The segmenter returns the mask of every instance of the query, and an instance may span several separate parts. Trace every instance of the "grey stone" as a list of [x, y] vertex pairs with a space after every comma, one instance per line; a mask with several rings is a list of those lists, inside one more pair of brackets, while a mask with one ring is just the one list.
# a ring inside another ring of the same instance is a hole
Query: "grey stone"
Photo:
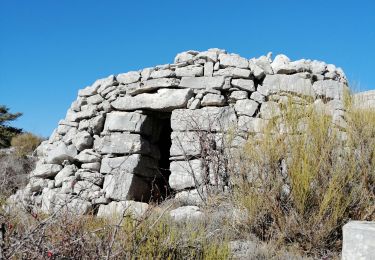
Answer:
[[233, 67], [244, 68], [248, 68], [248, 60], [239, 56], [240, 55], [234, 54], [221, 54], [219, 55], [220, 65], [223, 67]]
[[169, 178], [169, 184], [172, 189], [177, 190], [183, 190], [183, 189], [196, 187], [202, 184], [203, 179], [202, 172], [202, 162], [198, 159], [188, 161], [175, 161], [171, 162], [170, 167], [171, 174]]
[[343, 237], [342, 260], [348, 260], [357, 259], [370, 260], [374, 259], [375, 253], [375, 222], [363, 221], [351, 221], [343, 226]]
[[61, 187], [64, 180], [68, 177], [73, 176], [78, 169], [75, 165], [66, 165], [62, 170], [58, 172], [54, 179], [55, 179], [55, 187]]
[[98, 104], [102, 102], [104, 100], [102, 96], [98, 94], [91, 96], [87, 98], [87, 102], [90, 104]]
[[72, 142], [78, 151], [83, 151], [81, 150], [92, 148], [93, 143], [93, 139], [91, 135], [87, 132], [85, 131], [81, 131], [83, 132], [78, 132], [76, 136], [74, 138], [73, 136]]
[[207, 77], [212, 77], [214, 69], [214, 65], [213, 62], [206, 62], [204, 65], [204, 76]]
[[213, 75], [215, 77], [222, 76], [226, 77], [241, 78], [249, 78], [251, 73], [251, 71], [247, 69], [238, 68], [234, 67], [228, 67], [224, 69], [219, 69], [219, 70], [214, 72]]
[[99, 134], [103, 129], [105, 119], [104, 115], [101, 114], [99, 115], [87, 120], [83, 120], [79, 122], [79, 125], [78, 130], [83, 131], [81, 130], [85, 130], [90, 133], [95, 134]]
[[240, 79], [234, 79], [231, 81], [231, 85], [240, 89], [252, 92], [255, 91], [255, 86], [253, 81], [252, 80]]
[[317, 81], [313, 84], [313, 88], [318, 96], [322, 96], [331, 99], [343, 99], [344, 95], [344, 91], [345, 89], [344, 84], [333, 80], [325, 80], [323, 81]]
[[146, 115], [136, 112], [123, 112], [113, 111], [115, 112], [108, 113], [105, 121], [104, 130], [112, 132], [119, 131], [125, 131], [133, 133], [140, 133], [148, 135], [152, 134], [152, 120]]
[[213, 77], [215, 78], [209, 77], [182, 77], [180, 84], [180, 87], [198, 89], [221, 89], [224, 83], [224, 78], [222, 77]]
[[195, 60], [202, 59], [206, 62], [207, 61], [216, 62], [218, 59], [218, 55], [216, 51], [202, 51], [204, 52], [199, 52], [194, 58]]
[[108, 135], [104, 136], [100, 138], [95, 139], [94, 144], [94, 150], [102, 154], [131, 154], [138, 153], [149, 154], [152, 152], [150, 143], [139, 134], [123, 133], [115, 133]]
[[258, 103], [262, 103], [265, 102], [265, 96], [260, 93], [257, 91], [256, 91], [252, 93], [250, 97], [250, 99], [257, 101]]
[[201, 101], [201, 106], [223, 106], [225, 104], [225, 100], [224, 96], [215, 94], [214, 94], [209, 93], [205, 95]]
[[199, 138], [201, 134], [196, 132], [172, 132], [171, 137], [172, 144], [171, 145], [170, 152], [170, 156], [174, 157], [177, 156], [196, 156], [200, 154], [201, 152], [201, 147], [200, 143]]
[[186, 221], [198, 221], [203, 219], [204, 214], [200, 211], [199, 207], [195, 206], [184, 206], [170, 211], [170, 215], [173, 220], [177, 222]]
[[138, 202], [134, 201], [120, 201], [118, 202], [114, 201], [106, 205], [100, 205], [99, 208], [97, 216], [103, 218], [121, 218], [125, 216], [130, 216], [136, 219], [139, 219], [144, 216], [147, 211], [149, 207], [147, 203]]
[[96, 81], [95, 81], [93, 85], [99, 85], [99, 88], [97, 89], [97, 93], [102, 94], [102, 92], [108, 88], [112, 87], [115, 83], [115, 76], [113, 75], [111, 75], [105, 78], [100, 79]]
[[79, 153], [74, 159], [80, 161], [78, 162], [86, 163], [90, 163], [99, 162], [101, 159], [101, 155], [95, 152], [91, 149], [86, 149]]
[[202, 66], [190, 65], [192, 66], [188, 66], [180, 68], [176, 68], [175, 72], [177, 77], [196, 77], [203, 76], [203, 68]]
[[310, 80], [302, 78], [297, 74], [293, 75], [266, 75], [266, 76], [263, 82], [263, 85], [258, 87], [257, 91], [261, 93], [262, 95], [266, 96], [282, 92], [292, 93], [298, 95], [315, 97], [315, 93]]
[[175, 200], [183, 204], [188, 205], [198, 206], [203, 204], [203, 199], [207, 198], [206, 197], [206, 195], [205, 191], [198, 191], [198, 189], [194, 189], [190, 190], [183, 191], [176, 193], [175, 198]]
[[192, 62], [195, 55], [199, 53], [200, 52], [194, 51], [185, 51], [187, 52], [182, 52], [177, 54], [174, 60], [174, 63], [185, 62]]
[[252, 133], [262, 133], [267, 125], [268, 123], [268, 121], [264, 119], [260, 118], [256, 118], [245, 116], [239, 116], [238, 121], [238, 128], [242, 131]]
[[174, 131], [189, 131], [193, 130], [218, 131], [227, 131], [237, 123], [237, 120], [234, 109], [230, 107], [205, 107], [203, 108], [194, 110], [178, 109], [173, 111], [171, 118], [171, 126]]
[[140, 80], [140, 73], [136, 71], [130, 71], [130, 72], [119, 74], [116, 77], [117, 81], [122, 84], [127, 84], [134, 83]]
[[257, 110], [259, 105], [258, 103], [252, 100], [247, 99], [245, 100], [238, 100], [234, 106], [234, 107], [238, 116], [239, 115], [253, 116]]
[[48, 187], [48, 180], [41, 178], [32, 177], [29, 179], [29, 183], [28, 183], [26, 188], [30, 190], [32, 192], [38, 192], [42, 190], [47, 187]]
[[78, 95], [80, 97], [86, 97], [94, 95], [97, 93], [97, 88], [98, 90], [99, 86], [89, 86], [83, 89], [79, 90]]
[[150, 75], [150, 77], [154, 79], [161, 78], [173, 77], [175, 76], [175, 72], [169, 69], [165, 69], [161, 70], [153, 70]]
[[296, 72], [296, 70], [292, 64], [290, 64], [290, 60], [286, 55], [280, 54], [281, 55], [277, 55], [271, 64], [272, 69], [275, 74], [291, 74]]
[[77, 155], [77, 151], [73, 145], [67, 146], [64, 142], [60, 142], [56, 144], [48, 151], [48, 155], [46, 159], [46, 162], [52, 164], [61, 164], [64, 160], [73, 161], [73, 158]]
[[98, 172], [96, 172], [88, 171], [84, 169], [81, 169], [76, 172], [75, 177], [79, 180], [87, 181], [93, 184], [100, 186], [103, 184], [104, 177], [105, 176]]
[[106, 198], [110, 198], [110, 199], [119, 201], [122, 200], [148, 201], [150, 197], [150, 193], [151, 189], [149, 182], [136, 175], [132, 174], [124, 174], [120, 172], [113, 175], [106, 175], [104, 180], [103, 189], [105, 193]]
[[81, 166], [82, 169], [84, 169], [88, 170], [93, 171], [95, 172], [100, 170], [101, 164], [100, 162], [93, 162], [91, 163], [83, 163]]
[[133, 97], [127, 96], [118, 98], [117, 100], [111, 103], [114, 108], [120, 110], [130, 110], [147, 109], [161, 111], [172, 111], [173, 109], [186, 107], [188, 100], [192, 97], [193, 93], [191, 89], [159, 89], [157, 93], [151, 94], [146, 93], [138, 95]]
[[229, 97], [230, 102], [231, 101], [235, 101], [245, 99], [249, 98], [248, 97], [248, 92], [244, 91], [232, 91]]
[[199, 99], [194, 99], [188, 107], [190, 109], [199, 109], [201, 106], [201, 100]]
[[75, 111], [68, 110], [66, 117], [66, 120], [69, 121], [77, 122], [83, 120], [83, 119], [87, 119], [95, 116], [97, 112], [95, 106], [89, 106], [85, 108], [83, 107], [82, 106], [82, 111], [78, 112], [73, 112]]
[[268, 120], [281, 115], [281, 112], [279, 104], [275, 102], [271, 101], [267, 101], [262, 104], [260, 110], [260, 117]]
[[255, 59], [255, 64], [263, 70], [265, 74], [274, 74], [271, 64], [270, 58], [269, 60], [266, 56], [262, 56], [257, 59]]
[[103, 174], [133, 174], [146, 177], [153, 178], [157, 177], [157, 179], [161, 177], [158, 171], [157, 166], [158, 165], [156, 160], [152, 158], [138, 154], [132, 154], [134, 155], [120, 157], [110, 158], [103, 158], [100, 171]]
[[310, 63], [310, 67], [313, 74], [322, 75], [323, 75], [326, 70], [326, 64], [323, 62], [314, 60]]

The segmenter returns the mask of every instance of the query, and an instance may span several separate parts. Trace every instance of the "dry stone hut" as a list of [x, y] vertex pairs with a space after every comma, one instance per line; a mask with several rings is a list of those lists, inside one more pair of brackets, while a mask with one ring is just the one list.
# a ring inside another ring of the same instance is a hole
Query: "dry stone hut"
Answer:
[[[198, 195], [197, 187], [204, 183], [215, 182], [202, 155], [207, 147], [217, 149], [225, 134], [232, 129], [239, 133], [231, 147], [238, 147], [251, 135], [260, 132], [267, 121], [278, 115], [279, 105], [287, 96], [302, 104], [314, 103], [327, 108], [335, 124], [345, 124], [343, 98], [348, 83], [342, 70], [330, 64], [314, 60], [291, 61], [284, 55], [278, 55], [272, 60], [270, 55], [249, 59], [218, 49], [210, 49], [202, 52], [188, 51], [177, 54], [173, 63], [107, 77], [96, 81], [90, 86], [80, 90], [77, 97], [49, 139], [43, 142], [37, 150], [38, 162], [27, 186], [12, 196], [11, 200], [33, 206], [46, 212], [53, 212], [64, 206], [82, 214], [94, 209], [95, 214], [104, 216], [128, 207], [140, 214], [147, 206], [147, 202], [162, 199], [169, 195], [179, 198]], [[210, 143], [203, 143], [199, 133], [212, 136]], [[189, 201], [194, 204], [194, 199]]]

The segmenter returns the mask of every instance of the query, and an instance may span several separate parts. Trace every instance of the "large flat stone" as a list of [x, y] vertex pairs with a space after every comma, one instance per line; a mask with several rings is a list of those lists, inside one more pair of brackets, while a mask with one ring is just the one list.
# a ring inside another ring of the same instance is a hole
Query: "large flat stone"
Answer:
[[133, 96], [134, 95], [138, 95], [138, 94], [150, 92], [160, 88], [167, 88], [174, 87], [179, 85], [179, 80], [174, 78], [159, 78], [155, 79], [151, 79], [137, 83], [135, 83], [131, 84], [126, 87], [126, 93]]
[[121, 131], [125, 131], [135, 133], [139, 133], [148, 135], [152, 134], [152, 122], [151, 118], [144, 114], [136, 112], [122, 112], [116, 111], [107, 114], [105, 123], [104, 128], [105, 131], [116, 132]]
[[203, 178], [202, 177], [202, 162], [198, 159], [194, 160], [188, 161], [175, 161], [171, 162], [170, 167], [171, 174], [169, 178], [169, 183], [171, 188], [175, 190], [182, 190], [188, 188], [192, 188], [198, 186], [202, 183]]
[[151, 188], [149, 183], [140, 177], [136, 175], [132, 174], [119, 172], [112, 175], [106, 175], [104, 180], [103, 189], [105, 193], [105, 197], [116, 201], [125, 200], [148, 201], [151, 195]]
[[100, 172], [104, 174], [133, 174], [151, 178], [156, 177], [161, 177], [157, 168], [157, 160], [149, 157], [138, 154], [133, 155], [120, 157], [110, 158], [103, 158], [101, 166]]
[[32, 176], [42, 178], [46, 178], [53, 177], [57, 175], [59, 171], [61, 171], [63, 167], [61, 165], [53, 164], [37, 164], [36, 168], [32, 171]]
[[150, 94], [148, 93], [140, 94], [134, 97], [128, 96], [121, 97], [111, 103], [114, 108], [120, 110], [131, 110], [146, 109], [160, 111], [172, 111], [173, 109], [182, 108], [186, 107], [188, 101], [192, 96], [194, 92], [190, 89], [159, 89], [157, 93]]
[[240, 55], [234, 54], [225, 54], [223, 53], [219, 55], [220, 65], [224, 67], [233, 67], [244, 68], [248, 68], [249, 64], [247, 59], [239, 56]]
[[228, 131], [229, 129], [237, 124], [237, 120], [234, 109], [230, 107], [205, 107], [201, 109], [192, 110], [184, 109], [173, 110], [171, 118], [171, 126], [174, 131], [190, 131], [194, 130], [217, 131]]
[[188, 66], [179, 68], [176, 68], [176, 76], [179, 77], [196, 77], [203, 76], [203, 72], [204, 68], [201, 66], [193, 65]]
[[285, 92], [303, 96], [308, 96], [315, 97], [315, 92], [312, 86], [310, 79], [304, 78], [297, 74], [291, 75], [283, 75], [277, 74], [279, 75], [266, 75], [266, 76], [263, 82], [263, 85], [258, 87], [257, 91], [261, 93], [262, 95], [267, 96], [272, 94], [276, 94], [281, 92]]
[[182, 77], [180, 84], [180, 87], [198, 89], [222, 89], [222, 88], [224, 84], [224, 77]]
[[343, 83], [337, 81], [331, 80], [324, 80], [322, 81], [317, 81], [313, 84], [313, 88], [318, 96], [322, 96], [329, 99], [338, 99], [342, 100], [344, 96], [344, 90], [345, 88]]
[[98, 217], [107, 218], [121, 218], [125, 216], [130, 216], [137, 219], [141, 218], [146, 212], [148, 208], [148, 204], [146, 203], [139, 202], [133, 201], [113, 201], [107, 205], [100, 205], [97, 215]]
[[139, 134], [123, 133], [112, 133], [111, 135], [107, 135], [100, 138], [97, 138], [94, 142], [94, 150], [102, 154], [134, 154], [138, 153], [145, 154], [152, 154], [152, 148], [150, 143]]

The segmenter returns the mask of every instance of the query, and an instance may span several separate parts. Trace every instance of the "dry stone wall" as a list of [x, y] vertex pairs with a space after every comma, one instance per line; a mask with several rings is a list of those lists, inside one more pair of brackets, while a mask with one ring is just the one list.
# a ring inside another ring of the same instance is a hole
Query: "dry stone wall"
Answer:
[[37, 150], [39, 160], [27, 186], [11, 197], [10, 201], [26, 204], [50, 213], [64, 207], [83, 215], [94, 208], [99, 216], [105, 216], [129, 207], [139, 214], [147, 208], [147, 202], [164, 198], [170, 194], [196, 205], [199, 193], [196, 187], [207, 182], [213, 184], [218, 181], [210, 175], [207, 164], [202, 158], [203, 145], [200, 133], [212, 136], [210, 146], [219, 147], [226, 133], [235, 129], [237, 136], [229, 148], [239, 147], [252, 135], [262, 132], [262, 127], [271, 119], [279, 115], [280, 106], [288, 97], [302, 105], [313, 104], [323, 108], [331, 114], [335, 124], [341, 126], [345, 124], [343, 97], [348, 84], [343, 71], [333, 65], [313, 60], [290, 61], [285, 55], [278, 55], [272, 60], [271, 55], [248, 59], [216, 48], [201, 52], [188, 51], [177, 54], [173, 63], [121, 74], [97, 80], [90, 86], [80, 90], [76, 99], [49, 139], [41, 144]]

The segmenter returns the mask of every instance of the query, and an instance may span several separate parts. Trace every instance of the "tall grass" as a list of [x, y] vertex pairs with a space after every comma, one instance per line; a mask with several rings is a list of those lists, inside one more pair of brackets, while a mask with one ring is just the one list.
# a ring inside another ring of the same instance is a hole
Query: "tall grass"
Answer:
[[348, 101], [346, 119], [348, 125], [346, 129], [337, 128], [332, 122], [331, 116], [317, 112], [313, 105], [303, 106], [290, 103], [283, 106], [281, 116], [270, 121], [263, 135], [251, 137], [246, 144], [238, 176], [235, 180], [235, 202], [247, 211], [247, 221], [244, 226], [264, 240], [275, 241], [280, 245], [289, 245], [309, 253], [324, 254], [324, 252], [340, 250], [341, 228], [349, 219], [375, 220], [374, 208], [375, 170], [375, 111], [355, 110]]

